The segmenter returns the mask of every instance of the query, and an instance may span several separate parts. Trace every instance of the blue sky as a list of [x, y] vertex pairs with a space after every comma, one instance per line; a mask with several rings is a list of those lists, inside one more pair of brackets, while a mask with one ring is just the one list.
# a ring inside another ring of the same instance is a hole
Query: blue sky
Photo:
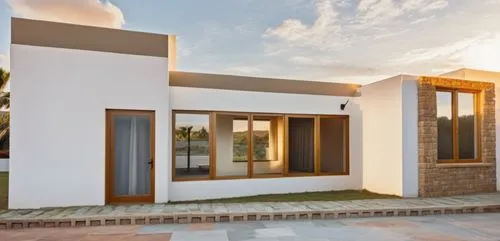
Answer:
[[401, 73], [418, 74], [436, 74], [466, 67], [500, 71], [500, 14], [500, 0], [334, 0], [220, 0], [214, 1], [184, 0], [0, 0], [0, 66], [9, 67], [10, 16], [57, 21], [177, 35], [177, 69], [186, 71], [205, 72], [327, 81], [365, 83]]

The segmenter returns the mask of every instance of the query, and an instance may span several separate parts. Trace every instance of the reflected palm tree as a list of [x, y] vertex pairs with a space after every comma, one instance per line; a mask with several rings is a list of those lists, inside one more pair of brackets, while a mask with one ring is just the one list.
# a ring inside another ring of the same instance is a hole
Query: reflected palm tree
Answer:
[[[4, 91], [10, 79], [10, 72], [0, 68], [0, 109], [5, 110], [10, 109], [10, 92]], [[8, 111], [0, 116], [0, 149], [4, 150], [8, 150], [9, 148], [10, 122], [10, 116]]]
[[180, 137], [183, 139], [187, 140], [187, 172], [189, 172], [191, 171], [190, 164], [191, 160], [190, 156], [191, 142], [191, 131], [193, 127], [194, 126], [189, 126], [185, 127], [180, 127], [178, 131]]

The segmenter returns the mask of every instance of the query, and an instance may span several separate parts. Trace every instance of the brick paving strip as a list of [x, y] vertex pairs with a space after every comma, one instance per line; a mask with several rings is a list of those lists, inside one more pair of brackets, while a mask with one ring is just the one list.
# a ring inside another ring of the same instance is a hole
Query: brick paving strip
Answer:
[[273, 202], [240, 203], [172, 204], [111, 205], [102, 206], [67, 207], [26, 210], [8, 210], [0, 211], [0, 229], [9, 229], [32, 228], [105, 226], [114, 225], [128, 225], [186, 223], [234, 222], [245, 221], [286, 220], [311, 219], [333, 219], [359, 217], [401, 216], [417, 216], [451, 214], [482, 213], [500, 212], [500, 193], [491, 193], [489, 194], [470, 195], [436, 198], [381, 199], [342, 201]]

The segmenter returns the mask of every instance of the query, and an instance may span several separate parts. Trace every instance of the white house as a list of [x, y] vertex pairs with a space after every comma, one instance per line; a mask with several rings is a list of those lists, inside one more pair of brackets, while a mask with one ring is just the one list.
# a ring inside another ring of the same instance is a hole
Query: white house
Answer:
[[495, 84], [500, 78], [498, 73], [462, 70], [439, 77], [409, 76], [402, 75], [363, 86], [348, 84], [182, 72], [175, 70], [175, 36], [13, 18], [11, 40], [11, 118], [9, 208], [34, 208], [56, 206], [97, 205], [127, 202], [162, 202], [244, 196], [261, 194], [360, 189], [408, 197], [453, 195], [467, 193], [496, 191], [498, 186], [495, 109]]

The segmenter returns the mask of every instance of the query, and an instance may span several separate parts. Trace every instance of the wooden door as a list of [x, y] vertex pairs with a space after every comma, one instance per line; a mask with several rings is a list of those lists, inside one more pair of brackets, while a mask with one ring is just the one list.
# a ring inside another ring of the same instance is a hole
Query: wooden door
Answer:
[[107, 110], [106, 115], [106, 146], [107, 144], [106, 153], [106, 189], [107, 203], [117, 203], [132, 202], [149, 203], [154, 202], [154, 189], [155, 157], [154, 159], [155, 147], [154, 137], [155, 131], [155, 118], [154, 111], [116, 110]]

